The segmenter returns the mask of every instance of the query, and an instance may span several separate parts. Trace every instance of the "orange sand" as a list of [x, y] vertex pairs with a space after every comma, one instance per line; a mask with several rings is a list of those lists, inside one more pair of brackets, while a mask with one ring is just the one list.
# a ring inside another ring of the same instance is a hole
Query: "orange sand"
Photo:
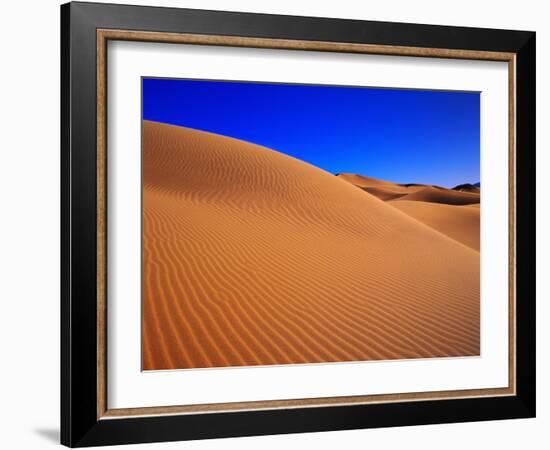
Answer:
[[479, 207], [475, 208], [474, 205], [459, 206], [437, 203], [433, 203], [418, 201], [400, 200], [389, 203], [393, 206], [440, 232], [478, 251], [480, 247], [480, 211]]
[[143, 369], [167, 369], [479, 355], [479, 253], [399, 210], [407, 208], [401, 200], [386, 203], [338, 177], [273, 150], [226, 137], [174, 126], [144, 121], [143, 172]]
[[478, 193], [464, 192], [430, 186], [429, 186], [417, 191], [406, 195], [400, 198], [403, 200], [420, 201], [455, 205], [465, 205], [479, 203], [480, 201], [480, 194]]

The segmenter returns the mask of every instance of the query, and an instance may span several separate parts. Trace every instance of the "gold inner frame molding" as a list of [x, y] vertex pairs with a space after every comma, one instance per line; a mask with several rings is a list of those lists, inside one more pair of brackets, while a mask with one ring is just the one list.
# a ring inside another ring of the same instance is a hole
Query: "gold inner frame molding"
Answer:
[[[290, 40], [211, 35], [206, 35], [103, 29], [97, 29], [97, 279], [97, 419], [114, 419], [122, 417], [209, 413], [253, 410], [282, 409], [429, 400], [438, 400], [481, 397], [512, 396], [516, 394], [516, 238], [515, 234], [516, 212], [515, 132], [516, 128], [516, 53], [511, 53], [435, 48], [427, 48], [332, 42]], [[109, 40], [131, 41], [278, 49], [423, 57], [500, 61], [508, 63], [509, 83], [509, 324], [509, 387], [499, 388], [351, 396], [241, 402], [114, 409], [109, 409], [107, 402], [107, 287], [107, 219], [107, 123], [107, 44]]]

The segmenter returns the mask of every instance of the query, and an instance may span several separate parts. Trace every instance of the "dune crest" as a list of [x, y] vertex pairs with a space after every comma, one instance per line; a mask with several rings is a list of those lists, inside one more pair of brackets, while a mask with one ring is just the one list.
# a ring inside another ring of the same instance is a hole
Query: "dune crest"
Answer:
[[429, 187], [428, 185], [420, 184], [401, 184], [369, 177], [363, 175], [347, 173], [338, 173], [336, 177], [349, 183], [367, 192], [384, 201], [393, 200]]
[[[480, 190], [479, 186], [468, 184], [459, 185], [451, 189], [442, 188], [438, 186], [421, 184], [399, 184], [354, 174], [338, 174], [337, 177], [354, 185], [366, 192], [393, 206], [408, 215], [453, 239], [479, 252], [480, 244]], [[464, 210], [464, 206], [468, 208], [475, 211]]]
[[143, 369], [169, 369], [461, 356], [479, 355], [479, 253], [446, 236], [345, 181], [308, 164], [269, 149], [227, 137], [185, 128], [143, 121]]

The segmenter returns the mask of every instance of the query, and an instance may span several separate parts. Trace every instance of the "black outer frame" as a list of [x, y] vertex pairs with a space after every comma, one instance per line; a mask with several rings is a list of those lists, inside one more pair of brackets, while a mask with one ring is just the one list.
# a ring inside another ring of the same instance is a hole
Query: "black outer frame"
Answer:
[[[534, 417], [536, 408], [535, 347], [535, 33], [531, 32], [304, 17], [73, 2], [61, 6], [61, 443], [71, 447], [321, 431]], [[97, 419], [97, 298], [96, 275], [97, 265], [96, 238], [96, 32], [97, 28], [321, 41], [505, 52], [516, 53], [516, 149], [516, 187], [517, 191], [516, 246], [517, 275], [516, 298], [517, 395], [511, 396], [304, 408], [110, 419]]]

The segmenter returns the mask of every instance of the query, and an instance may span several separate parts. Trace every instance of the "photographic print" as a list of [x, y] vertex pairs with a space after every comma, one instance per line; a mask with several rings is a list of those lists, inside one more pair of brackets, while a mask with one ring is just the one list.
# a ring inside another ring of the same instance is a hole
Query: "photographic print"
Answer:
[[147, 78], [142, 79], [142, 366], [144, 370], [211, 368], [480, 356], [480, 92], [446, 91], [235, 81]]
[[66, 446], [79, 447], [527, 418], [536, 416], [535, 292], [536, 32], [385, 22], [75, 2], [61, 5], [61, 121], [60, 440]]

